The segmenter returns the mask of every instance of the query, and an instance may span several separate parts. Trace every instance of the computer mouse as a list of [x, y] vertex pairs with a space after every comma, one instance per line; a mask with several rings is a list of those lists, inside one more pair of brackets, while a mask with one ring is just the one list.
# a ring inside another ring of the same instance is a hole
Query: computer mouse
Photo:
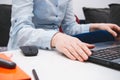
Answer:
[[34, 46], [21, 46], [20, 48], [22, 52], [25, 56], [37, 56], [38, 52], [38, 47]]

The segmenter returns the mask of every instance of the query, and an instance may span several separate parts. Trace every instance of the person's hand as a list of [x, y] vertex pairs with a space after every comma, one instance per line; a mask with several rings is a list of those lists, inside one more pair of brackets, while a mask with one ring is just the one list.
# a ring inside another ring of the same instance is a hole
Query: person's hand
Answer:
[[65, 55], [69, 58], [73, 60], [78, 60], [82, 62], [88, 59], [88, 57], [92, 54], [89, 48], [94, 48], [94, 45], [81, 42], [80, 40], [74, 37], [61, 33], [56, 33], [53, 37], [52, 39], [51, 46], [56, 48], [57, 50]]
[[117, 37], [115, 39], [116, 41], [120, 41], [120, 33], [118, 33]]
[[113, 35], [113, 37], [117, 38], [119, 33], [120, 33], [120, 27], [118, 25], [109, 23], [93, 23], [92, 25], [91, 23], [90, 30], [90, 31], [101, 30], [105, 30], [109, 32]]

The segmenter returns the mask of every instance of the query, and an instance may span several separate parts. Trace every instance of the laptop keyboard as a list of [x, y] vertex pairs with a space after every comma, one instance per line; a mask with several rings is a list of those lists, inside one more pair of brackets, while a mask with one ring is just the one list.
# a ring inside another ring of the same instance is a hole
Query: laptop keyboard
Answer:
[[104, 59], [108, 60], [112, 60], [120, 58], [120, 46], [116, 46], [118, 47], [114, 47], [103, 49], [98, 50], [94, 51], [91, 52], [93, 52], [92, 56], [93, 56]]

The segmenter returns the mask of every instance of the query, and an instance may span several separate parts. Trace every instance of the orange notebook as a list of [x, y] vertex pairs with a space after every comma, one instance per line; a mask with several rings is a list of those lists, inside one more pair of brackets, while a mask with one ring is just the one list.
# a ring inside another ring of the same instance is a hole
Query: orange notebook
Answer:
[[[17, 65], [15, 69], [8, 69], [0, 67], [0, 80], [31, 80], [30, 76], [28, 75], [21, 69], [20, 69]], [[1, 54], [0, 53], [0, 58], [1, 58], [5, 59], [10, 60], [9, 57], [5, 56], [7, 55]]]

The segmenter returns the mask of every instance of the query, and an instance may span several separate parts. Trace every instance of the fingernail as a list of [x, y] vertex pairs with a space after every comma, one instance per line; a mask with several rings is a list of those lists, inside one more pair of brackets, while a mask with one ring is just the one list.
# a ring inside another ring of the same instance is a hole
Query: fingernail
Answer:
[[89, 57], [92, 53], [91, 51], [89, 54]]

